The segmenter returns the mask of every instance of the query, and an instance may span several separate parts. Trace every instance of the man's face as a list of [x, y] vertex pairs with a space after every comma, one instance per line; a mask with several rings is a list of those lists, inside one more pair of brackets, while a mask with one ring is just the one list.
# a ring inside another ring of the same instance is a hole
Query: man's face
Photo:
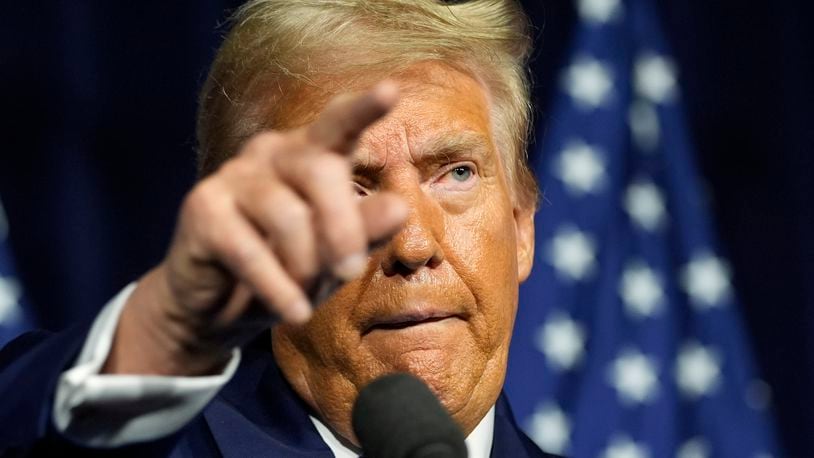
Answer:
[[273, 332], [274, 355], [294, 389], [338, 432], [351, 440], [350, 413], [358, 392], [373, 379], [391, 372], [409, 372], [424, 380], [468, 434], [496, 401], [502, 387], [510, 338], [516, 309], [518, 284], [529, 275], [533, 249], [533, 228], [531, 209], [514, 208], [501, 154], [496, 150], [488, 95], [483, 86], [470, 76], [438, 64], [421, 64], [397, 79], [402, 90], [399, 106], [365, 133], [352, 160], [360, 197], [385, 190], [400, 195], [411, 207], [407, 222], [389, 242], [371, 253], [365, 276], [347, 284], [317, 309], [311, 321], [303, 327], [280, 325]]

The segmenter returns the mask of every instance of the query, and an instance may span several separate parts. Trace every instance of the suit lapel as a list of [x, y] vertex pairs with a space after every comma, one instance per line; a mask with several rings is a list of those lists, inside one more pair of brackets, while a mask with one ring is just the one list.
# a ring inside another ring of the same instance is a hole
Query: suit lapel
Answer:
[[244, 349], [241, 365], [234, 377], [204, 412], [204, 416], [221, 453], [226, 458], [251, 456], [312, 457], [333, 457], [332, 452], [322, 440], [308, 416], [308, 409], [283, 378], [271, 354], [269, 333], [264, 333]]
[[[221, 392], [204, 412], [204, 417], [221, 454], [224, 458], [242, 458], [248, 456], [299, 457], [333, 457], [333, 453], [322, 439], [308, 416], [308, 408], [299, 398], [284, 379], [274, 360], [269, 346], [270, 338], [268, 333], [264, 333], [244, 349], [242, 362], [234, 378]], [[519, 458], [554, 457], [544, 453], [518, 428], [505, 395], [501, 393], [495, 408], [495, 425], [491, 457], [496, 458], [510, 457]]]
[[491, 454], [491, 458], [534, 458], [538, 457], [549, 458], [555, 458], [555, 456], [547, 454], [540, 450], [520, 429], [517, 425], [505, 394], [501, 393], [496, 404], [495, 413], [495, 424], [492, 449]]

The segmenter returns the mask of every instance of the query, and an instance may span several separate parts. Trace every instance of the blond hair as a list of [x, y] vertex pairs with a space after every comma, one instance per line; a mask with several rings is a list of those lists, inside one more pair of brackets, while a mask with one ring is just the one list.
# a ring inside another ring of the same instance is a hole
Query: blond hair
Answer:
[[[201, 93], [197, 127], [200, 176], [207, 175], [237, 151], [245, 140], [261, 130], [279, 128], [285, 125], [284, 116], [294, 110], [306, 108], [290, 99], [304, 89], [313, 95], [328, 96], [350, 89], [374, 76], [380, 79], [404, 70], [420, 62], [439, 61], [472, 75], [486, 84], [493, 101], [492, 122], [516, 203], [523, 206], [536, 206], [537, 186], [527, 164], [526, 150], [530, 118], [529, 86], [526, 62], [530, 51], [529, 24], [516, 0], [475, 0], [445, 3], [437, 0], [251, 0], [236, 11], [231, 20], [232, 27], [218, 53]], [[278, 107], [284, 107], [288, 113], [281, 113]]]

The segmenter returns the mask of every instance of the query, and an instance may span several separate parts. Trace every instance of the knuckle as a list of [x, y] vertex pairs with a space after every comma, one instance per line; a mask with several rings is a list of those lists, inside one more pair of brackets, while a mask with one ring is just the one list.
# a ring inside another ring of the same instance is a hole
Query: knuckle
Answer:
[[253, 162], [248, 156], [242, 155], [233, 158], [225, 162], [219, 171], [216, 176], [222, 178], [228, 177], [233, 179], [236, 177], [246, 177], [253, 174], [257, 171], [257, 167], [254, 160]]
[[246, 155], [250, 156], [261, 155], [265, 155], [280, 149], [282, 146], [285, 139], [284, 135], [280, 133], [272, 131], [264, 131], [253, 136], [248, 140], [246, 142], [241, 150], [240, 155]]
[[251, 204], [252, 207], [259, 205], [265, 210], [267, 208], [271, 209], [273, 205], [280, 205], [284, 200], [280, 191], [280, 187], [276, 181], [272, 179], [254, 179], [242, 183], [239, 194], [239, 201], [244, 204]]
[[216, 179], [212, 178], [208, 178], [197, 185], [188, 193], [182, 206], [182, 212], [194, 219], [208, 218], [217, 213], [218, 209], [223, 205], [226, 199], [226, 194]]

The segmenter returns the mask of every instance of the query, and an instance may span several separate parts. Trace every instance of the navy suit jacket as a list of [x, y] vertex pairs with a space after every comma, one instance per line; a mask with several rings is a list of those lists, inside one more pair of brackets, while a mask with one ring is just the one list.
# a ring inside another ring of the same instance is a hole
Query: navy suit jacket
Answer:
[[[73, 443], [55, 430], [51, 418], [55, 388], [60, 374], [74, 362], [87, 335], [88, 327], [80, 327], [56, 334], [37, 331], [26, 334], [7, 345], [0, 354], [0, 456], [52, 456], [77, 453], [81, 456], [117, 456], [213, 457], [240, 458], [257, 456], [280, 457], [329, 457], [333, 456], [308, 417], [309, 409], [285, 381], [270, 352], [267, 333], [244, 348], [242, 361], [234, 377], [202, 412], [180, 431], [162, 439], [112, 450], [90, 450]], [[551, 457], [539, 450], [517, 426], [505, 396], [501, 395], [496, 405], [495, 428], [491, 457]], [[108, 415], [111, 421], [117, 421], [116, 415]]]

